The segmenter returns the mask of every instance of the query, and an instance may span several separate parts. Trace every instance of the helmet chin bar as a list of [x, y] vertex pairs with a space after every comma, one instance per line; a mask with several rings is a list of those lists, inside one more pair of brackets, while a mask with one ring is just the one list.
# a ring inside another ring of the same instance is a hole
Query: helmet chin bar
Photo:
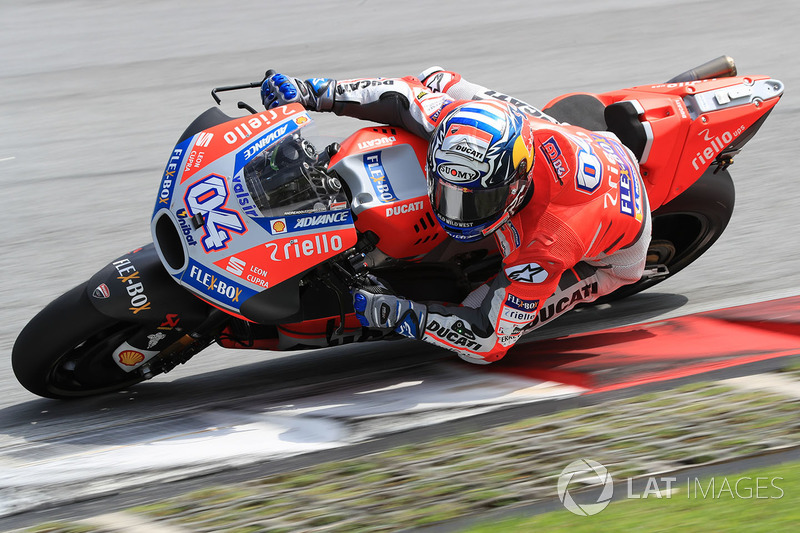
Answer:
[[483, 229], [481, 233], [482, 233], [484, 237], [487, 237], [508, 221], [511, 215], [507, 212], [499, 219], [493, 224]]
[[508, 221], [512, 215], [523, 204], [529, 189], [527, 185], [523, 183], [514, 198], [509, 204], [505, 210], [505, 213], [496, 222], [485, 228], [482, 231], [483, 236], [485, 237], [491, 234]]

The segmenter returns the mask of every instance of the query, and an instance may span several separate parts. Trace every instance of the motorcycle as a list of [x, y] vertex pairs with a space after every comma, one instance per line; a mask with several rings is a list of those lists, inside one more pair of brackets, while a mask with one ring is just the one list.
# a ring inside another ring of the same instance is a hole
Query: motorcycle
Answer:
[[[390, 337], [361, 327], [353, 312], [350, 290], [378, 277], [398, 293], [413, 300], [457, 302], [500, 270], [501, 256], [492, 238], [466, 245], [447, 238], [431, 211], [424, 174], [427, 142], [400, 128], [379, 125], [361, 128], [340, 143], [323, 140], [305, 108], [296, 103], [260, 112], [239, 101], [249, 114], [232, 118], [214, 106], [197, 117], [181, 135], [171, 153], [162, 176], [151, 221], [153, 243], [118, 257], [89, 279], [50, 303], [25, 326], [12, 349], [12, 365], [18, 381], [29, 391], [48, 398], [80, 397], [118, 390], [171, 370], [215, 342], [227, 348], [281, 350], [323, 347]], [[667, 81], [599, 94], [573, 93], [560, 96], [542, 108], [549, 117], [591, 130], [613, 132], [637, 157], [653, 215], [653, 232], [644, 278], [606, 297], [603, 301], [629, 296], [673, 276], [703, 254], [720, 236], [732, 215], [735, 193], [728, 166], [763, 123], [783, 93], [783, 83], [765, 76], [737, 76], [734, 62], [725, 55]], [[539, 146], [539, 164], [564, 165], [558, 154]], [[620, 185], [619, 195], [606, 200], [623, 209], [635, 192]], [[218, 105], [220, 92], [260, 87], [261, 81], [211, 90]], [[522, 101], [491, 91], [486, 95], [538, 113]]]

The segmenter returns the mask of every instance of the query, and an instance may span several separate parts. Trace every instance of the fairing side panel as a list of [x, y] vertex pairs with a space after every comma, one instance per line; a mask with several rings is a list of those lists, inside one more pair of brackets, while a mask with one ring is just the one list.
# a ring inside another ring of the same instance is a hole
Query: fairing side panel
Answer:
[[[283, 139], [306, 130], [312, 121], [308, 113], [298, 103], [224, 122], [185, 138], [174, 149], [163, 175], [151, 225], [157, 248], [168, 273], [182, 286], [203, 300], [235, 316], [258, 319], [294, 313], [293, 308], [260, 305], [267, 297], [256, 298], [250, 305], [243, 307], [246, 302], [295, 278], [300, 274], [352, 247], [357, 238], [352, 215], [345, 202], [313, 209], [268, 216], [262, 215], [246, 184], [245, 169], [249, 162]], [[283, 294], [282, 301], [296, 300], [287, 296]], [[170, 226], [178, 237], [170, 237]]]
[[127, 322], [152, 323], [160, 323], [159, 329], [170, 330], [179, 324], [184, 327], [190, 324], [200, 324], [207, 316], [209, 307], [199, 299], [195, 297], [175, 283], [164, 269], [152, 244], [134, 250], [116, 259], [90, 278], [87, 285], [89, 300], [104, 315]]
[[355, 226], [362, 233], [370, 231], [379, 237], [377, 248], [390, 257], [401, 259], [415, 259], [423, 256], [445, 240], [445, 234], [434, 217], [428, 197], [424, 171], [427, 142], [401, 129], [385, 127], [360, 129], [342, 143], [342, 147], [330, 166], [346, 183], [352, 195], [352, 210], [356, 218]]
[[[639, 119], [652, 137], [647, 153], [641, 164], [642, 173], [653, 210], [673, 199], [693, 184], [709, 166], [740, 149], [749, 136], [746, 132], [772, 109], [783, 93], [783, 84], [766, 76], [749, 76], [641, 86], [593, 95], [606, 106], [625, 101], [634, 102], [640, 111]], [[545, 107], [549, 107], [573, 95], [568, 94], [556, 98]]]

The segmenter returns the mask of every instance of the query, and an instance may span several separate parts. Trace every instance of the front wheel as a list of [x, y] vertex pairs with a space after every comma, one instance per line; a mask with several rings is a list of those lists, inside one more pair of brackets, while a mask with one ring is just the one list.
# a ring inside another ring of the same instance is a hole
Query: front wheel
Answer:
[[126, 373], [113, 360], [112, 353], [124, 342], [142, 331], [143, 325], [119, 320], [100, 313], [89, 300], [85, 284], [81, 284], [50, 303], [29, 322], [19, 335], [12, 350], [12, 367], [19, 382], [30, 392], [48, 398], [68, 398], [90, 396], [124, 389], [145, 379], [145, 375], [137, 369]]

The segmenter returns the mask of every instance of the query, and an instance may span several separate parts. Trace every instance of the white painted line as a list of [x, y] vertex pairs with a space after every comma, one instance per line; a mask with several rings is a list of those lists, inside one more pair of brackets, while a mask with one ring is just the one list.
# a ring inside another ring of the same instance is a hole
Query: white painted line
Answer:
[[386, 387], [365, 391], [358, 392], [355, 394], [368, 394], [381, 392], [414, 386], [420, 385], [424, 382], [420, 381], [411, 381], [407, 382], [403, 382], [398, 384], [392, 385]]
[[8, 161], [10, 160], [14, 160], [15, 158], [14, 156], [10, 156], [12, 157], [0, 158], [0, 162]]
[[142, 516], [121, 512], [115, 512], [96, 516], [81, 520], [78, 522], [87, 525], [101, 528], [105, 531], [111, 531], [115, 533], [140, 533], [146, 531], [149, 533], [189, 533], [191, 530], [165, 524], [162, 522], [151, 521], [145, 520]]
[[785, 395], [796, 398], [800, 398], [800, 381], [778, 374], [760, 374], [733, 378], [721, 381], [720, 384], [732, 386], [739, 389], [746, 390], [766, 391]]

